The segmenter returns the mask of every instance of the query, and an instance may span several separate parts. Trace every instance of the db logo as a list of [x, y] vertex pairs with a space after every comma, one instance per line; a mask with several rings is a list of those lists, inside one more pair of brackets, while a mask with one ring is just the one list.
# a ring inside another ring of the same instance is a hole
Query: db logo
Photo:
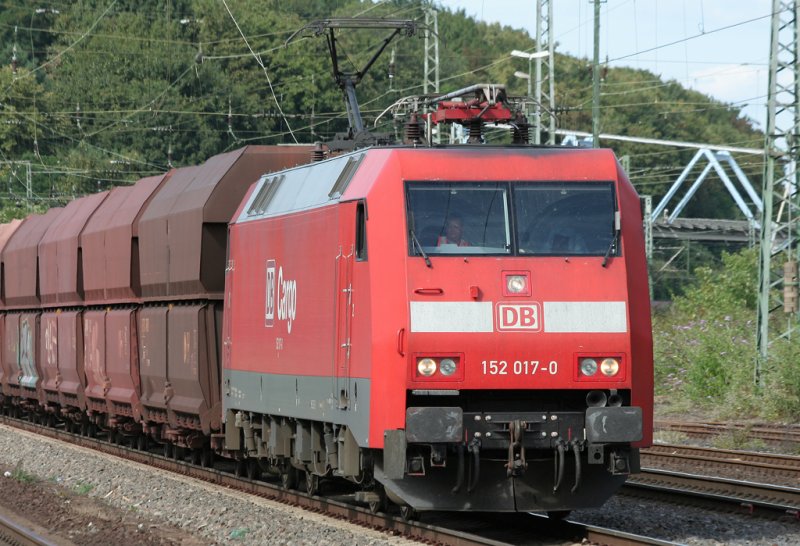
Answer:
[[541, 311], [539, 303], [519, 304], [497, 303], [497, 329], [501, 331], [539, 331], [541, 327], [540, 317]]

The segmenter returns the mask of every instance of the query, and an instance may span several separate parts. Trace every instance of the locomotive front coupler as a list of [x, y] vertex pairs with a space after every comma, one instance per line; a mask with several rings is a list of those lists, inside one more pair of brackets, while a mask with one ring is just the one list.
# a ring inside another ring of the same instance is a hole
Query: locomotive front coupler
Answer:
[[566, 442], [584, 439], [585, 412], [565, 412], [485, 412], [477, 413], [465, 412], [463, 416], [463, 425], [466, 439], [477, 438], [481, 440], [483, 450], [503, 450], [507, 455], [506, 469], [510, 476], [522, 475], [527, 467], [526, 450], [556, 450], [559, 440]]
[[505, 466], [507, 470], [507, 476], [509, 477], [522, 475], [527, 468], [527, 463], [525, 455], [525, 448], [522, 435], [523, 436], [527, 423], [518, 419], [508, 423], [508, 431], [509, 435], [508, 446], [508, 459]]

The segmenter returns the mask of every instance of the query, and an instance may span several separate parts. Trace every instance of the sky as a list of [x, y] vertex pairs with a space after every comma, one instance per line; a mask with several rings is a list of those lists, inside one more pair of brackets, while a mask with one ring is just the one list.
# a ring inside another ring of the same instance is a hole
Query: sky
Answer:
[[[609, 58], [609, 66], [625, 66], [644, 69], [725, 102], [744, 107], [744, 114], [756, 122], [761, 129], [765, 126], [770, 30], [771, 0], [605, 0], [601, 6], [600, 33], [600, 61]], [[552, 0], [554, 10], [552, 23], [557, 52], [590, 59], [593, 55], [593, 0]], [[439, 4], [453, 11], [461, 9], [477, 19], [523, 29], [535, 37], [536, 0], [438, 0]], [[520, 70], [527, 70], [525, 59], [515, 59], [520, 65]]]

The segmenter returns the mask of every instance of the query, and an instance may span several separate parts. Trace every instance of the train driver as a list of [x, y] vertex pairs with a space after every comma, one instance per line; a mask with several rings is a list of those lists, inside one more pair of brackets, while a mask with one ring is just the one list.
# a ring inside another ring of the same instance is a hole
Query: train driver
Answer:
[[459, 246], [470, 246], [470, 244], [467, 240], [463, 238], [463, 221], [461, 217], [453, 215], [446, 220], [444, 235], [440, 235], [437, 241], [437, 246], [440, 246], [448, 244]]

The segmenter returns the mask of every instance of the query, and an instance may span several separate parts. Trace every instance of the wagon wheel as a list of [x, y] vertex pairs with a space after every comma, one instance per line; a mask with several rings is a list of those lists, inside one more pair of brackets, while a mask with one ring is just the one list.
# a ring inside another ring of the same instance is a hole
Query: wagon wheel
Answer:
[[146, 435], [142, 434], [140, 434], [137, 438], [137, 449], [141, 451], [147, 451], [148, 449], [148, 439]]
[[172, 455], [173, 451], [172, 444], [168, 442], [165, 441], [162, 446], [163, 448], [163, 456], [166, 458], [170, 458]]
[[201, 466], [207, 468], [212, 468], [214, 465], [214, 453], [209, 446], [204, 446], [202, 449], [201, 461], [200, 462]]
[[245, 466], [246, 468], [246, 460], [242, 459], [237, 459], [234, 464], [234, 473], [236, 477], [243, 477], [246, 472]]
[[252, 480], [258, 480], [261, 476], [261, 471], [257, 459], [251, 458], [246, 460], [246, 473], [248, 478]]
[[191, 453], [191, 463], [194, 465], [200, 465], [200, 464], [202, 457], [202, 453], [201, 449], [192, 449], [190, 455]]
[[55, 428], [56, 424], [56, 419], [55, 415], [51, 414], [50, 413], [47, 417], [47, 423], [46, 421], [47, 426], [51, 428]]
[[403, 520], [407, 522], [413, 521], [419, 519], [419, 512], [407, 505], [405, 505], [400, 507], [400, 513]]
[[371, 501], [367, 504], [371, 513], [376, 514], [380, 512], [385, 512], [387, 508], [388, 503], [387, 498], [384, 487], [377, 483], [373, 492], [380, 498], [375, 501]]
[[298, 480], [298, 472], [296, 468], [287, 463], [286, 468], [282, 470], [280, 476], [281, 480], [281, 484], [284, 489], [292, 489], [296, 488]]
[[318, 494], [320, 489], [320, 477], [310, 471], [306, 471], [305, 476], [306, 492], [309, 496], [313, 496]]
[[175, 446], [173, 450], [173, 459], [176, 461], [183, 461], [185, 458], [185, 450], [183, 447]]

